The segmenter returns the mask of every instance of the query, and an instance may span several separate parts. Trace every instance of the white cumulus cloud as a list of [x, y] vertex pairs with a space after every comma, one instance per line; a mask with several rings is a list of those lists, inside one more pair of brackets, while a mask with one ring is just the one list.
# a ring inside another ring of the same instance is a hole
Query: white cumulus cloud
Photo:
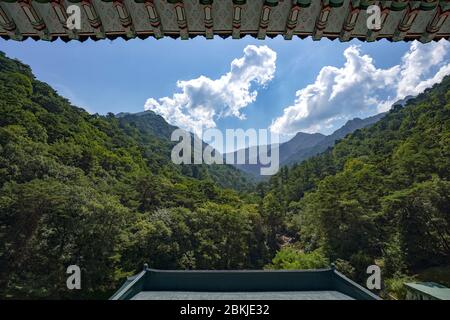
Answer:
[[215, 80], [204, 76], [185, 81], [177, 81], [177, 87], [181, 90], [170, 97], [165, 97], [157, 99], [149, 98], [144, 105], [145, 110], [151, 110], [163, 116], [170, 123], [198, 134], [202, 128], [211, 128], [216, 127], [216, 120], [220, 117], [233, 116], [245, 120], [245, 116], [240, 110], [254, 102], [257, 96], [256, 86], [264, 86], [273, 79], [276, 67], [276, 53], [267, 46], [260, 46], [248, 45], [244, 50], [242, 57], [231, 62], [230, 71]]
[[442, 80], [445, 75], [450, 74], [450, 64], [448, 60], [448, 53], [450, 45], [447, 41], [441, 41], [436, 43], [422, 44], [418, 42], [413, 42], [399, 64], [387, 69], [377, 68], [372, 58], [368, 55], [362, 54], [360, 47], [352, 45], [344, 51], [345, 62], [342, 67], [327, 66], [323, 67], [313, 83], [297, 91], [294, 104], [283, 109], [283, 114], [272, 122], [270, 129], [274, 132], [289, 136], [301, 131], [310, 132], [325, 131], [346, 120], [357, 116], [364, 117], [388, 110], [393, 103], [410, 95], [417, 95], [425, 89]]

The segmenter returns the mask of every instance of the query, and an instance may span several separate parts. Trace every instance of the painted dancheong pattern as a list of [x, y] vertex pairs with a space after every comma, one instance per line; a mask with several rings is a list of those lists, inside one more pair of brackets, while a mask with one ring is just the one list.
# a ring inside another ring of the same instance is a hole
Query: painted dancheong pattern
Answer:
[[[434, 0], [410, 1], [336, 0], [141, 0], [0, 0], [0, 34], [3, 38], [21, 41], [29, 37], [39, 40], [54, 40], [61, 37], [64, 41], [77, 40], [83, 41], [88, 38], [96, 40], [106, 38], [113, 39], [119, 37], [126, 39], [137, 37], [143, 38], [152, 37], [159, 39], [165, 36], [184, 39], [200, 36], [211, 39], [217, 36], [237, 39], [250, 35], [261, 40], [279, 35], [288, 40], [310, 36], [316, 41], [323, 38], [338, 39], [343, 42], [356, 38], [365, 41], [375, 41], [381, 39], [387, 39], [391, 41], [405, 41], [418, 40], [424, 43], [450, 37], [450, 2]], [[67, 8], [72, 5], [78, 5], [81, 10], [81, 29], [75, 30], [67, 27]], [[368, 16], [366, 9], [375, 4], [380, 8], [380, 18], [381, 24], [378, 29], [369, 29], [366, 24]]]

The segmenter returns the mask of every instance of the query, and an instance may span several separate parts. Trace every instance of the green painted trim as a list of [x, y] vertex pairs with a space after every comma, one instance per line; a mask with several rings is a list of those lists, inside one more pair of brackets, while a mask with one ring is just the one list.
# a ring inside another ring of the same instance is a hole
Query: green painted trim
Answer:
[[331, 268], [329, 269], [305, 270], [233, 270], [225, 271], [203, 270], [194, 271], [174, 270], [163, 270], [147, 269], [136, 276], [128, 279], [124, 284], [110, 299], [115, 300], [129, 299], [138, 293], [144, 291], [184, 291], [207, 292], [233, 292], [308, 291], [338, 291], [354, 299], [367, 300], [376, 300], [381, 299], [369, 291], [355, 283], [338, 272]]
[[343, 5], [344, 1], [345, 0], [330, 0], [330, 6], [333, 7], [341, 7]]
[[425, 295], [431, 298], [441, 300], [450, 300], [450, 288], [445, 287], [445, 286], [438, 283], [430, 282], [411, 282], [407, 283], [404, 283], [404, 286], [411, 290], [423, 295]]
[[306, 8], [310, 6], [311, 4], [311, 0], [297, 0], [296, 3], [299, 6], [303, 8]]
[[145, 270], [133, 277], [127, 279], [127, 280], [124, 284], [110, 299], [111, 300], [128, 300], [143, 290], [147, 274], [146, 270]]
[[297, 271], [275, 270], [267, 271], [263, 270], [253, 271], [216, 271], [212, 270], [194, 271], [176, 271], [154, 270], [149, 269], [150, 281], [145, 284], [145, 290], [170, 290], [197, 291], [258, 291], [283, 291], [310, 290], [325, 290], [331, 283], [331, 269]]
[[[354, 5], [354, 7], [358, 7], [363, 10], [365, 10], [370, 6], [375, 4], [375, 1], [373, 0], [363, 0], [359, 1], [359, 2], [359, 6]], [[354, 2], [358, 2], [358, 1], [352, 1]]]
[[450, 2], [440, 2], [439, 4], [441, 8], [442, 11], [444, 12], [448, 10], [450, 10]]
[[361, 286], [336, 270], [334, 270], [334, 275], [333, 279], [334, 283], [334, 288], [338, 291], [347, 295], [357, 300], [380, 300], [382, 299], [367, 289]]
[[437, 1], [433, 3], [427, 3], [422, 1], [420, 5], [419, 9], [425, 11], [430, 11], [436, 9], [439, 3], [439, 1]]
[[408, 5], [408, 2], [404, 3], [405, 2], [399, 2], [393, 1], [391, 4], [391, 10], [394, 11], [401, 11], [405, 9]]
[[213, 0], [199, 0], [199, 3], [202, 5], [211, 5], [213, 4]]
[[264, 5], [272, 7], [276, 7], [277, 6], [279, 1], [277, 0], [265, 0], [264, 3]]
[[246, 0], [233, 0], [233, 4], [236, 5], [244, 5], [246, 4]]

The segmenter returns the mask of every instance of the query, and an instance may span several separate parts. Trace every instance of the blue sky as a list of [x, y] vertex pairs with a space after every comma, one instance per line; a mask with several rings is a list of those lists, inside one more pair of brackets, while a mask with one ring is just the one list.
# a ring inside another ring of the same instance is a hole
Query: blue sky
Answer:
[[[269, 128], [287, 139], [298, 131], [330, 133], [352, 118], [369, 116], [388, 109], [394, 100], [408, 94], [413, 94], [438, 81], [450, 71], [448, 41], [424, 45], [417, 43], [391, 43], [384, 40], [373, 43], [365, 43], [355, 40], [347, 43], [325, 40], [315, 42], [310, 39], [286, 41], [279, 37], [262, 41], [248, 37], [238, 40], [216, 38], [212, 41], [198, 37], [188, 41], [165, 39], [94, 41], [64, 43], [60, 41], [48, 42], [30, 40], [19, 42], [0, 40], [0, 49], [10, 57], [17, 58], [31, 66], [37, 78], [48, 83], [75, 105], [82, 107], [92, 113], [141, 112], [145, 106], [161, 114], [171, 123], [195, 131], [193, 125], [203, 121], [210, 127], [216, 127], [222, 130], [229, 128]], [[241, 59], [243, 66], [230, 73], [230, 65], [234, 59]], [[243, 102], [238, 99], [247, 94], [249, 100]], [[177, 86], [177, 81], [185, 81], [187, 85]], [[249, 89], [241, 95], [242, 85]]]

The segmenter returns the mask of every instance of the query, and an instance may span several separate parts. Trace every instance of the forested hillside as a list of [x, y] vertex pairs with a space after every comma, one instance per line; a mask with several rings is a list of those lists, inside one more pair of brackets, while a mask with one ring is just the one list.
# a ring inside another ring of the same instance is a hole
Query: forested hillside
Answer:
[[[326, 267], [331, 263], [355, 280], [364, 284], [366, 267], [375, 263], [382, 267], [387, 292], [400, 296], [399, 283], [408, 277], [426, 272], [430, 281], [437, 273], [433, 271], [450, 266], [450, 77], [403, 105], [395, 107], [373, 126], [355, 131], [321, 154], [291, 167], [283, 167], [278, 174], [248, 192], [222, 188], [227, 179], [244, 190], [249, 187], [238, 171], [228, 166], [176, 166], [170, 161], [168, 152], [172, 144], [167, 135], [173, 128], [153, 113], [95, 116], [73, 106], [46, 84], [36, 80], [28, 66], [0, 55], [0, 298], [107, 298], [126, 276], [136, 273], [147, 262], [151, 268], [172, 269], [242, 269], [263, 268], [302, 269]], [[82, 290], [69, 291], [66, 287], [66, 267], [73, 264], [80, 265], [82, 272]]]
[[384, 115], [384, 113], [381, 113], [374, 116], [363, 119], [355, 118], [346, 122], [346, 124], [331, 134], [327, 136], [316, 144], [312, 146], [305, 148], [299, 149], [295, 152], [291, 154], [284, 160], [283, 164], [290, 165], [301, 162], [325, 151], [329, 148], [333, 146], [338, 140], [342, 139], [347, 135], [355, 131], [372, 125], [381, 119]]
[[[279, 160], [280, 166], [291, 166], [296, 163], [299, 163], [323, 152], [334, 145], [336, 141], [341, 139], [358, 129], [367, 127], [375, 123], [384, 116], [384, 112], [364, 119], [356, 118], [348, 121], [340, 128], [331, 134], [326, 136], [319, 133], [312, 134], [308, 133], [298, 132], [293, 138], [286, 142], [279, 144]], [[256, 180], [265, 180], [266, 176], [261, 176], [260, 171], [263, 166], [259, 162], [257, 156], [250, 159], [250, 152], [257, 154], [258, 148], [257, 146], [245, 149], [245, 164], [236, 164], [235, 167], [248, 174]], [[237, 151], [232, 154], [236, 158]]]
[[[130, 136], [146, 149], [145, 154], [150, 161], [157, 162], [156, 166], [163, 164], [171, 163], [170, 158], [171, 150], [176, 143], [170, 140], [172, 132], [178, 128], [169, 124], [160, 116], [151, 111], [146, 111], [141, 113], [133, 114], [122, 113], [117, 115], [120, 127], [126, 134]], [[178, 170], [181, 174], [198, 179], [205, 179], [209, 178], [220, 186], [226, 188], [231, 188], [240, 191], [249, 191], [254, 188], [253, 177], [235, 168], [231, 165], [211, 165], [199, 164], [197, 165], [189, 165], [173, 166], [173, 170]], [[201, 141], [203, 149], [208, 145]], [[192, 142], [196, 139], [200, 139], [192, 135]]]
[[299, 261], [310, 258], [314, 255], [329, 261], [337, 261], [338, 266], [352, 277], [362, 281], [367, 266], [376, 263], [381, 266], [388, 286], [396, 286], [395, 279], [418, 273], [431, 267], [444, 266], [447, 270], [447, 279], [450, 278], [450, 186], [449, 178], [450, 162], [450, 77], [446, 77], [443, 82], [408, 102], [404, 107], [396, 106], [383, 118], [371, 127], [359, 130], [337, 143], [333, 149], [289, 169], [285, 167], [266, 185], [260, 185], [259, 190], [264, 196], [264, 202], [271, 206], [284, 217], [279, 228], [292, 236], [294, 244], [282, 250], [274, 261], [273, 267], [298, 267]]
[[[209, 174], [209, 168], [189, 168], [191, 173], [187, 174], [169, 160], [170, 142], [158, 136], [163, 130], [154, 126], [154, 134], [142, 132], [144, 128], [122, 117], [93, 115], [73, 106], [46, 84], [35, 79], [28, 67], [0, 53], [0, 295], [6, 297], [61, 297], [73, 295], [80, 297], [105, 295], [115, 289], [124, 276], [132, 274], [141, 269], [144, 262], [155, 268], [259, 268], [268, 260], [263, 219], [255, 206], [234, 190], [221, 188]], [[73, 263], [82, 267], [84, 291], [70, 293], [65, 286], [65, 268]], [[225, 168], [221, 168], [228, 179], [232, 180]]]

